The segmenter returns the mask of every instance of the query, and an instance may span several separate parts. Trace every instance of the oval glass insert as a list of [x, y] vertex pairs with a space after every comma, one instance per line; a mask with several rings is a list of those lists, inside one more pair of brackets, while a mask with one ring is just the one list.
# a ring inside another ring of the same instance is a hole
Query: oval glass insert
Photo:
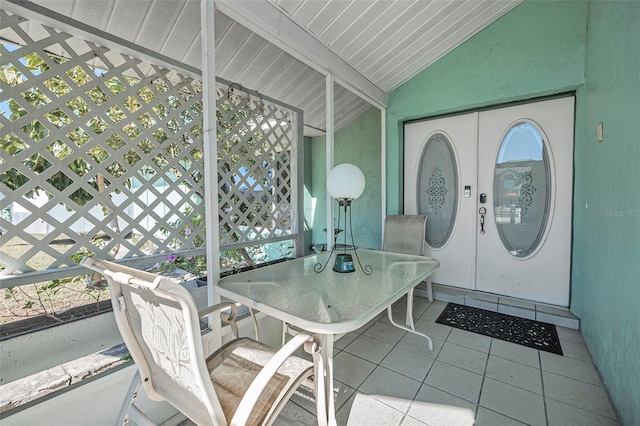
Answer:
[[418, 213], [427, 215], [427, 223], [425, 239], [430, 247], [435, 248], [441, 247], [446, 243], [450, 236], [455, 222], [458, 193], [457, 168], [451, 144], [447, 137], [441, 133], [436, 133], [429, 138], [422, 153], [418, 169], [417, 196], [417, 207]]
[[494, 216], [497, 229], [503, 245], [511, 255], [518, 258], [525, 257], [533, 253], [540, 243], [544, 234], [549, 215], [551, 188], [551, 180], [548, 156], [542, 134], [532, 123], [520, 122], [510, 128], [501, 143], [495, 164], [494, 181]]

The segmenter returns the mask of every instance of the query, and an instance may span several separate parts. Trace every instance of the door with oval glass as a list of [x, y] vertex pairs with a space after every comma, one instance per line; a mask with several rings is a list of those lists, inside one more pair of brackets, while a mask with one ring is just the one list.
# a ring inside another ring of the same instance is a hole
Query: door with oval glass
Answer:
[[[441, 267], [433, 282], [562, 306], [569, 305], [571, 240], [574, 103], [573, 96], [443, 118], [405, 124], [405, 214], [426, 213], [427, 217], [427, 254], [441, 260]], [[448, 158], [445, 150], [436, 151], [438, 135], [447, 135], [450, 148]], [[456, 134], [461, 129], [465, 129], [463, 134]]]

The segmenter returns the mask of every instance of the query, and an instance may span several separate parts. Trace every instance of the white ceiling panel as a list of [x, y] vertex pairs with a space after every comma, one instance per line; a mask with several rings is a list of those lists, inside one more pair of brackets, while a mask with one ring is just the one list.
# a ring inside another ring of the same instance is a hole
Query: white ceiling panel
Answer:
[[[162, 52], [161, 48], [165, 43], [172, 29], [176, 26], [180, 13], [188, 2], [172, 0], [155, 0], [149, 4], [149, 9], [143, 21], [138, 24], [139, 30], [134, 42], [150, 49]], [[170, 23], [170, 25], [164, 25], [160, 23]], [[92, 0], [85, 3], [92, 3]]]
[[[324, 71], [318, 72], [317, 64], [308, 64], [292, 44], [288, 53], [286, 39], [276, 40], [260, 31], [261, 24], [279, 28], [276, 24], [286, 21], [293, 22], [296, 29], [302, 28], [317, 45], [353, 68], [363, 83], [384, 94], [389, 93], [520, 3], [521, 0], [242, 0], [242, 5], [269, 6], [276, 14], [278, 23], [271, 21], [251, 22], [254, 33], [245, 26], [248, 21], [242, 14], [234, 14], [242, 24], [217, 11], [215, 16], [216, 62], [217, 73], [220, 77], [304, 110], [304, 123], [312, 128], [325, 129], [325, 78], [323, 72], [331, 72], [332, 64], [327, 63]], [[200, 68], [201, 56], [200, 23], [200, 0], [31, 0], [36, 4], [196, 68]], [[336, 84], [335, 103], [335, 129], [339, 129], [371, 106], [360, 97]], [[218, 0], [226, 7], [238, 9], [232, 1]]]
[[[137, 1], [133, 2], [115, 1], [113, 10], [109, 20], [105, 27], [96, 27], [127, 40], [134, 40], [140, 27], [140, 23], [144, 20], [150, 5], [150, 1]], [[51, 7], [52, 10], [57, 11], [55, 7]], [[77, 19], [72, 14], [67, 15]], [[45, 4], [42, 5], [48, 5], [49, 1]]]

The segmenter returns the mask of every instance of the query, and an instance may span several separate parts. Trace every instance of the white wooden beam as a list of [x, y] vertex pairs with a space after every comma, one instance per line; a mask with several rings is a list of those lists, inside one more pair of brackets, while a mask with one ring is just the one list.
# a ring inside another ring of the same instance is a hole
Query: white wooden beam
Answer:
[[387, 191], [386, 184], [386, 151], [387, 147], [386, 138], [386, 109], [380, 109], [381, 119], [381, 188], [381, 204], [382, 226], [381, 235], [384, 236], [384, 226], [387, 213], [386, 204], [386, 195]]
[[[204, 173], [205, 177], [205, 205], [210, 207], [206, 209], [205, 222], [207, 230], [206, 237], [207, 252], [206, 256], [207, 266], [207, 293], [209, 306], [220, 302], [220, 296], [214, 293], [214, 285], [220, 277], [220, 251], [219, 234], [217, 166], [216, 105], [215, 56], [215, 36], [214, 21], [215, 7], [214, 0], [201, 0], [201, 40], [202, 54], [201, 59], [203, 94], [203, 105], [204, 109], [203, 120], [203, 136], [205, 167]], [[215, 342], [217, 348], [221, 346], [220, 321], [216, 320], [211, 316], [210, 323], [216, 337]]]
[[386, 108], [388, 104], [388, 95], [330, 49], [296, 23], [292, 19], [266, 0], [250, 1], [224, 0], [216, 0], [216, 7], [219, 11], [267, 40], [302, 62], [325, 75], [333, 75], [338, 83], [366, 101], [380, 108]]
[[[326, 146], [326, 167], [325, 184], [329, 175], [333, 167], [334, 161], [334, 92], [335, 82], [333, 76], [330, 74], [326, 76], [326, 134], [325, 138]], [[326, 230], [327, 242], [327, 250], [331, 250], [335, 240], [333, 217], [333, 199], [326, 187], [326, 214], [327, 226]]]

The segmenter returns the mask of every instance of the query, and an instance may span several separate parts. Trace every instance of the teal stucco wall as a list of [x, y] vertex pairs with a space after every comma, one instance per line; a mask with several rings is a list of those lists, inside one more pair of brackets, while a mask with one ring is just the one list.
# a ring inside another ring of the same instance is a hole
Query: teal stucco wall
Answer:
[[[624, 425], [640, 425], [640, 1], [610, 2], [594, 1], [590, 4], [589, 14], [586, 59], [586, 81], [585, 138], [575, 155], [574, 227], [572, 309], [581, 319], [582, 334], [619, 413], [620, 419]], [[596, 129], [598, 123], [603, 123], [604, 140], [598, 143]]]
[[583, 87], [587, 10], [587, 2], [534, 2], [523, 3], [439, 60], [390, 94], [387, 115], [387, 209], [389, 214], [402, 213], [401, 173], [402, 153], [402, 120], [432, 116], [574, 90], [579, 90]]
[[[391, 93], [387, 118], [387, 208], [390, 213], [402, 211], [402, 120], [427, 117], [571, 91], [576, 92], [572, 282], [571, 310], [581, 318], [581, 333], [606, 385], [623, 424], [640, 425], [640, 185], [640, 2], [568, 1], [543, 2], [525, 1], [494, 23]], [[604, 123], [604, 142], [596, 141], [596, 125]]]
[[[334, 166], [343, 163], [351, 163], [360, 168], [365, 176], [365, 189], [361, 197], [352, 203], [353, 235], [357, 246], [379, 249], [381, 244], [382, 211], [381, 196], [381, 114], [377, 108], [371, 107], [354, 120], [335, 133], [334, 138]], [[326, 154], [326, 137], [314, 137], [311, 144], [311, 154], [313, 159], [312, 170], [312, 201], [315, 205], [313, 216], [313, 234], [312, 238], [314, 243], [326, 243], [326, 235], [323, 230], [326, 226], [326, 174], [325, 170]], [[339, 243], [343, 242], [344, 232], [339, 237]], [[334, 208], [334, 215], [337, 215], [337, 204]]]

